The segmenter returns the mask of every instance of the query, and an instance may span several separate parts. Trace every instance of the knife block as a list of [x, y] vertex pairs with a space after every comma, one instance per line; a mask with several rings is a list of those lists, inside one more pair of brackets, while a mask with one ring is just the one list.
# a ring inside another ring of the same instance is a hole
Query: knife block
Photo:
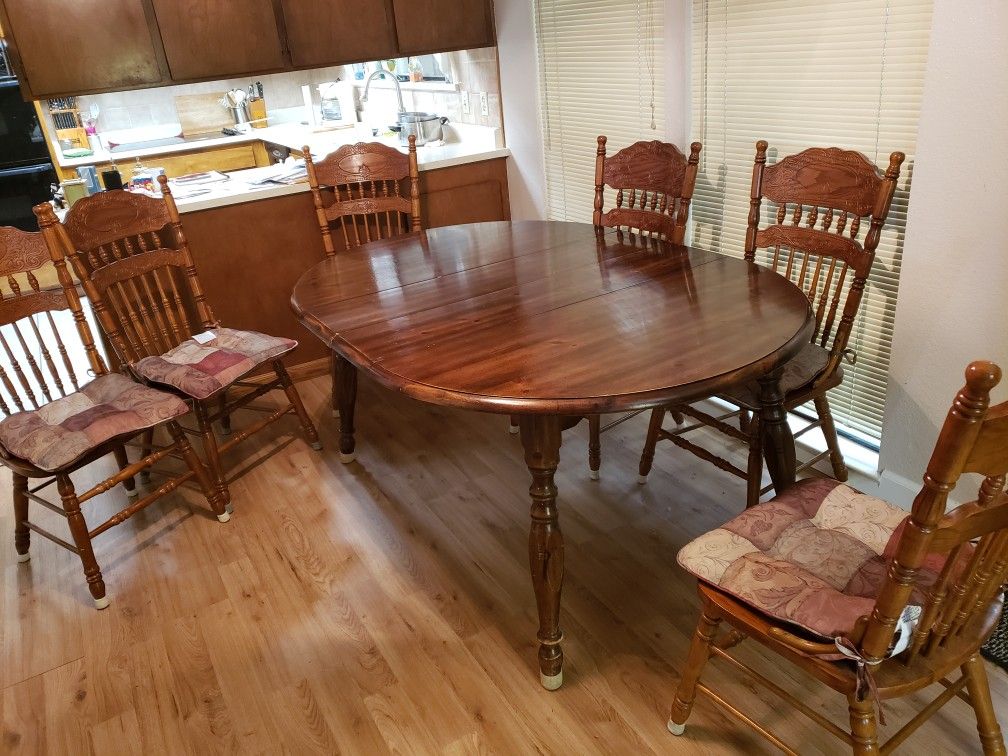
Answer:
[[252, 128], [264, 128], [268, 125], [267, 118], [267, 112], [264, 98], [259, 98], [247, 101], [247, 106]]

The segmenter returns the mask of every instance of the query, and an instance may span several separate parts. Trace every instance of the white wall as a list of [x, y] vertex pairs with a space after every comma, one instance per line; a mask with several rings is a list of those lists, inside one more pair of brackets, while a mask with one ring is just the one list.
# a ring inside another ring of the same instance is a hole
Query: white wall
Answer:
[[[880, 460], [884, 493], [901, 483], [916, 492], [940, 426], [970, 361], [982, 358], [996, 361], [1008, 372], [1008, 201], [1004, 198], [1008, 181], [1008, 4], [1004, 0], [935, 0], [930, 47], [926, 72], [896, 314], [891, 369]], [[994, 399], [1008, 399], [1008, 380]], [[973, 489], [956, 497], [968, 501], [976, 494]]]
[[500, 71], [501, 96], [506, 144], [513, 154], [507, 161], [511, 211], [513, 219], [543, 219], [545, 210], [545, 189], [542, 141], [538, 105], [538, 78], [532, 0], [494, 0]]

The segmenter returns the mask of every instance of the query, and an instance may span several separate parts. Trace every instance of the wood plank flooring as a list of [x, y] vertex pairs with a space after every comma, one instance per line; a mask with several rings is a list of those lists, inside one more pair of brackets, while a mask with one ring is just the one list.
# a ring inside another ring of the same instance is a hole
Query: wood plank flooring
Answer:
[[[0, 753], [419, 753], [767, 753], [768, 746], [700, 699], [682, 739], [665, 731], [667, 712], [697, 615], [693, 583], [674, 563], [680, 545], [736, 513], [744, 500], [744, 484], [670, 447], [660, 447], [648, 486], [634, 482], [646, 414], [603, 436], [602, 481], [588, 480], [585, 427], [566, 432], [558, 481], [567, 566], [562, 618], [567, 662], [563, 689], [550, 694], [537, 683], [534, 601], [527, 569], [528, 477], [517, 438], [507, 434], [505, 418], [424, 406], [362, 381], [358, 415], [358, 461], [346, 467], [338, 462], [335, 425], [326, 407], [328, 380], [320, 378], [300, 385], [327, 447], [316, 454], [296, 435], [293, 419], [230, 459], [249, 471], [233, 484], [234, 518], [219, 525], [191, 490], [183, 490], [100, 537], [95, 546], [112, 602], [107, 611], [93, 610], [77, 557], [35, 536], [29, 565], [15, 564], [9, 473], [0, 474]], [[708, 681], [806, 753], [841, 753], [838, 743], [747, 680], [735, 680], [713, 663]], [[954, 700], [903, 746], [902, 753], [979, 753], [971, 711]], [[836, 695], [743, 644], [739, 653], [776, 681], [840, 723], [846, 723], [846, 707]], [[886, 706], [890, 733], [929, 698], [926, 694]], [[991, 666], [991, 683], [1003, 726], [1008, 725], [1008, 676]], [[118, 490], [94, 503], [101, 514], [124, 502]], [[63, 524], [44, 512], [37, 519], [57, 529]]]

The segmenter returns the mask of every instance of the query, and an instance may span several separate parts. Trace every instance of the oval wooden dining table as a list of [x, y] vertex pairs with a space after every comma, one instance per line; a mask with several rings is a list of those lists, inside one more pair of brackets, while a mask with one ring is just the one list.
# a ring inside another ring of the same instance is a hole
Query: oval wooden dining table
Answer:
[[795, 482], [794, 440], [787, 425], [779, 382], [782, 364], [811, 339], [815, 321], [808, 300], [799, 289], [777, 273], [743, 260], [582, 223], [522, 221], [485, 223], [436, 228], [339, 252], [308, 270], [294, 287], [291, 306], [306, 328], [333, 349], [336, 361], [334, 403], [339, 412], [341, 460], [354, 460], [354, 414], [358, 371], [364, 371], [383, 385], [428, 403], [517, 416], [526, 462], [532, 476], [529, 559], [539, 618], [539, 662], [542, 685], [555, 690], [562, 682], [560, 599], [564, 560], [554, 475], [558, 465], [562, 431], [586, 415], [638, 409], [705, 397], [738, 382], [758, 379], [761, 389], [765, 459], [777, 492]]

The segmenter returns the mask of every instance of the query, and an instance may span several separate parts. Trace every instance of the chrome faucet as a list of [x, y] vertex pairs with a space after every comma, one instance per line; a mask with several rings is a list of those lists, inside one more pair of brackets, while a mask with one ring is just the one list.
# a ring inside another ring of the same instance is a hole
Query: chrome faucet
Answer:
[[395, 87], [398, 101], [398, 113], [401, 118], [406, 112], [403, 101], [401, 86], [397, 78], [393, 73], [382, 68], [379, 68], [371, 73], [365, 84], [364, 92], [361, 97], [361, 104], [367, 103], [370, 84], [377, 76], [388, 73]]

